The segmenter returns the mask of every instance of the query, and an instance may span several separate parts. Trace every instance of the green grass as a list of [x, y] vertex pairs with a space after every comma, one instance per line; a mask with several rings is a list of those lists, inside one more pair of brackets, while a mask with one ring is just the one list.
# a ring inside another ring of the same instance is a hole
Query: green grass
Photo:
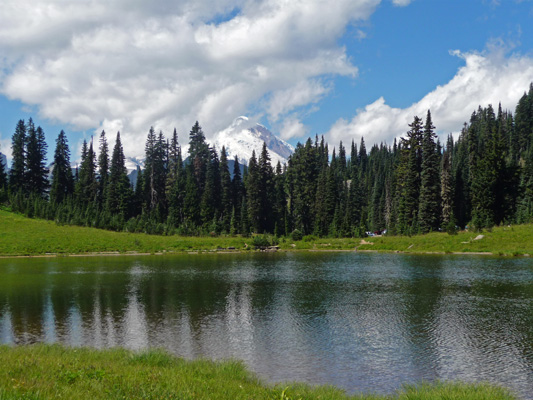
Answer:
[[0, 346], [0, 357], [2, 364], [0, 375], [0, 400], [15, 399], [182, 399], [267, 399], [271, 400], [324, 399], [340, 399], [383, 400], [387, 399], [410, 400], [456, 399], [475, 400], [502, 400], [515, 398], [507, 390], [484, 384], [438, 383], [406, 387], [390, 397], [370, 395], [347, 396], [343, 391], [330, 387], [315, 387], [299, 384], [289, 384], [270, 386], [261, 382], [240, 363], [235, 361], [213, 362], [204, 360], [188, 361], [174, 357], [162, 351], [151, 351], [136, 353], [121, 349], [101, 350], [82, 348], [66, 348], [56, 345], [35, 345], [18, 347]]
[[72, 226], [59, 226], [51, 221], [32, 219], [0, 209], [0, 255], [6, 256], [13, 255], [43, 255], [48, 253], [67, 254], [78, 254], [106, 252], [117, 252], [124, 253], [129, 252], [150, 253], [167, 252], [206, 251], [217, 249], [217, 247], [244, 249], [246, 243], [250, 239], [237, 237], [193, 237], [171, 236], [158, 236], [135, 233], [115, 232], [91, 228]]
[[[433, 233], [409, 237], [405, 236], [373, 237], [364, 240], [373, 243], [362, 245], [357, 249], [362, 250], [389, 251], [398, 251], [414, 253], [432, 252], [455, 253], [491, 253], [497, 255], [533, 255], [533, 224], [520, 225], [496, 227], [489, 231], [477, 232], [460, 232], [456, 235], [449, 235], [445, 233]], [[484, 235], [481, 239], [475, 240], [478, 235]]]
[[[251, 250], [253, 239], [249, 238], [227, 236], [209, 237], [160, 236], [135, 233], [115, 232], [91, 228], [72, 226], [58, 226], [54, 222], [29, 218], [4, 210], [0, 210], [0, 256], [14, 256], [56, 254], [81, 254], [115, 252], [122, 253], [134, 252], [141, 253], [154, 253], [200, 251], [213, 251], [223, 248], [233, 247], [237, 250]], [[442, 253], [491, 253], [497, 255], [533, 255], [533, 224], [499, 227], [481, 233], [485, 236], [480, 240], [474, 240], [480, 233], [468, 232], [461, 232], [457, 235], [449, 235], [445, 233], [434, 233], [409, 237], [403, 236], [369, 237], [364, 240], [370, 244], [364, 244], [359, 238], [324, 238], [306, 237], [300, 241], [294, 241], [289, 238], [281, 238], [279, 245], [282, 250], [363, 250], [417, 253], [437, 252]]]

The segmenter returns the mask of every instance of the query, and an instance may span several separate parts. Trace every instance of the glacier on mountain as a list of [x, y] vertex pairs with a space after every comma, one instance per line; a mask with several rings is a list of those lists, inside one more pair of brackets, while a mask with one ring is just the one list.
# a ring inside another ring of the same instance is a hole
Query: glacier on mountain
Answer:
[[275, 167], [279, 161], [282, 165], [287, 163], [288, 158], [294, 151], [293, 146], [284, 141], [275, 135], [263, 125], [256, 123], [244, 116], [240, 116], [234, 120], [232, 124], [227, 128], [217, 133], [214, 137], [213, 143], [219, 154], [224, 145], [229, 159], [233, 159], [237, 155], [240, 164], [247, 164], [254, 150], [257, 158], [258, 158], [265, 142], [271, 159], [272, 166]]

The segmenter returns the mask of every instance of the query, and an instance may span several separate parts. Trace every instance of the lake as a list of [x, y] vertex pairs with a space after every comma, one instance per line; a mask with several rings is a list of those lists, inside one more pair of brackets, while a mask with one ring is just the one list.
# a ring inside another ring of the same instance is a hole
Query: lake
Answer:
[[317, 384], [331, 384], [353, 392], [392, 393], [403, 384], [435, 379], [471, 381], [488, 381], [509, 387], [527, 399], [533, 399], [533, 260], [526, 258], [503, 258], [480, 256], [446, 256], [334, 252], [330, 253], [292, 253], [40, 258], [22, 259], [0, 259], [0, 344], [54, 343], [101, 348], [120, 346], [133, 349], [160, 347], [185, 358], [240, 359], [267, 382], [302, 381]]

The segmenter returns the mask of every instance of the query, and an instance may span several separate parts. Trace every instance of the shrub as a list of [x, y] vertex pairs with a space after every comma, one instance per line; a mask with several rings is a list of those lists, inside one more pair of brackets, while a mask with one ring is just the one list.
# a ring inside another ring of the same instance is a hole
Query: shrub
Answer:
[[302, 240], [303, 236], [302, 232], [297, 229], [296, 229], [292, 232], [291, 236], [294, 241], [298, 241]]
[[255, 248], [267, 247], [270, 246], [270, 241], [269, 241], [267, 236], [263, 235], [257, 235], [253, 237], [252, 243]]
[[302, 238], [302, 240], [305, 242], [312, 242], [317, 240], [318, 238], [316, 236], [312, 235], [307, 235]]
[[458, 231], [456, 226], [454, 222], [455, 221], [450, 221], [446, 226], [446, 232], [450, 235], [457, 235]]

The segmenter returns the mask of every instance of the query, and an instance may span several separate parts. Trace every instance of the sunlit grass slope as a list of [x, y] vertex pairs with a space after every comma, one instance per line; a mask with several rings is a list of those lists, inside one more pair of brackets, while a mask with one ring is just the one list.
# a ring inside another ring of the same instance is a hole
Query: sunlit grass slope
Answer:
[[79, 254], [95, 252], [131, 252], [150, 253], [167, 251], [172, 252], [194, 250], [208, 250], [220, 247], [235, 247], [240, 249], [244, 247], [245, 239], [234, 237], [196, 237], [160, 236], [107, 231], [98, 229], [74, 226], [58, 226], [54, 222], [36, 219], [30, 219], [20, 215], [6, 211], [0, 209], [0, 255], [42, 255], [48, 253]]
[[459, 252], [469, 253], [474, 252], [489, 252], [498, 255], [522, 255], [526, 254], [533, 255], [533, 224], [497, 227], [489, 231], [477, 232], [460, 232], [456, 235], [449, 235], [445, 233], [434, 233], [409, 237], [403, 236], [372, 237], [365, 240], [374, 244], [361, 245], [358, 249], [412, 252], [444, 252], [448, 253]]
[[[59, 254], [80, 254], [114, 252], [125, 253], [129, 252], [146, 253], [200, 251], [233, 248], [237, 250], [249, 250], [254, 248], [252, 238], [226, 236], [210, 237], [159, 236], [136, 233], [116, 232], [76, 226], [58, 226], [54, 222], [29, 218], [0, 209], [0, 256]], [[462, 252], [467, 253], [491, 253], [497, 255], [533, 255], [533, 224], [497, 227], [490, 231], [478, 232], [460, 232], [456, 236], [445, 233], [431, 233], [426, 235], [370, 237], [363, 240], [358, 238], [318, 238], [309, 236], [300, 241], [294, 241], [289, 238], [278, 238], [278, 244], [282, 250], [354, 250], [395, 251], [413, 253], [435, 252], [446, 253]]]
[[428, 400], [439, 399], [492, 400], [515, 399], [510, 393], [503, 389], [485, 385], [450, 384], [422, 385], [404, 388], [391, 397], [364, 395], [349, 396], [337, 389], [330, 387], [314, 387], [298, 384], [287, 384], [272, 386], [264, 384], [238, 362], [230, 361], [218, 363], [204, 360], [186, 361], [159, 351], [136, 353], [120, 349], [102, 350], [64, 348], [59, 346], [37, 345], [18, 347], [0, 347], [0, 357], [2, 364], [0, 375], [0, 399], [128, 399], [225, 399], [229, 400], [246, 399], [292, 400], [299, 399], [369, 399]]

